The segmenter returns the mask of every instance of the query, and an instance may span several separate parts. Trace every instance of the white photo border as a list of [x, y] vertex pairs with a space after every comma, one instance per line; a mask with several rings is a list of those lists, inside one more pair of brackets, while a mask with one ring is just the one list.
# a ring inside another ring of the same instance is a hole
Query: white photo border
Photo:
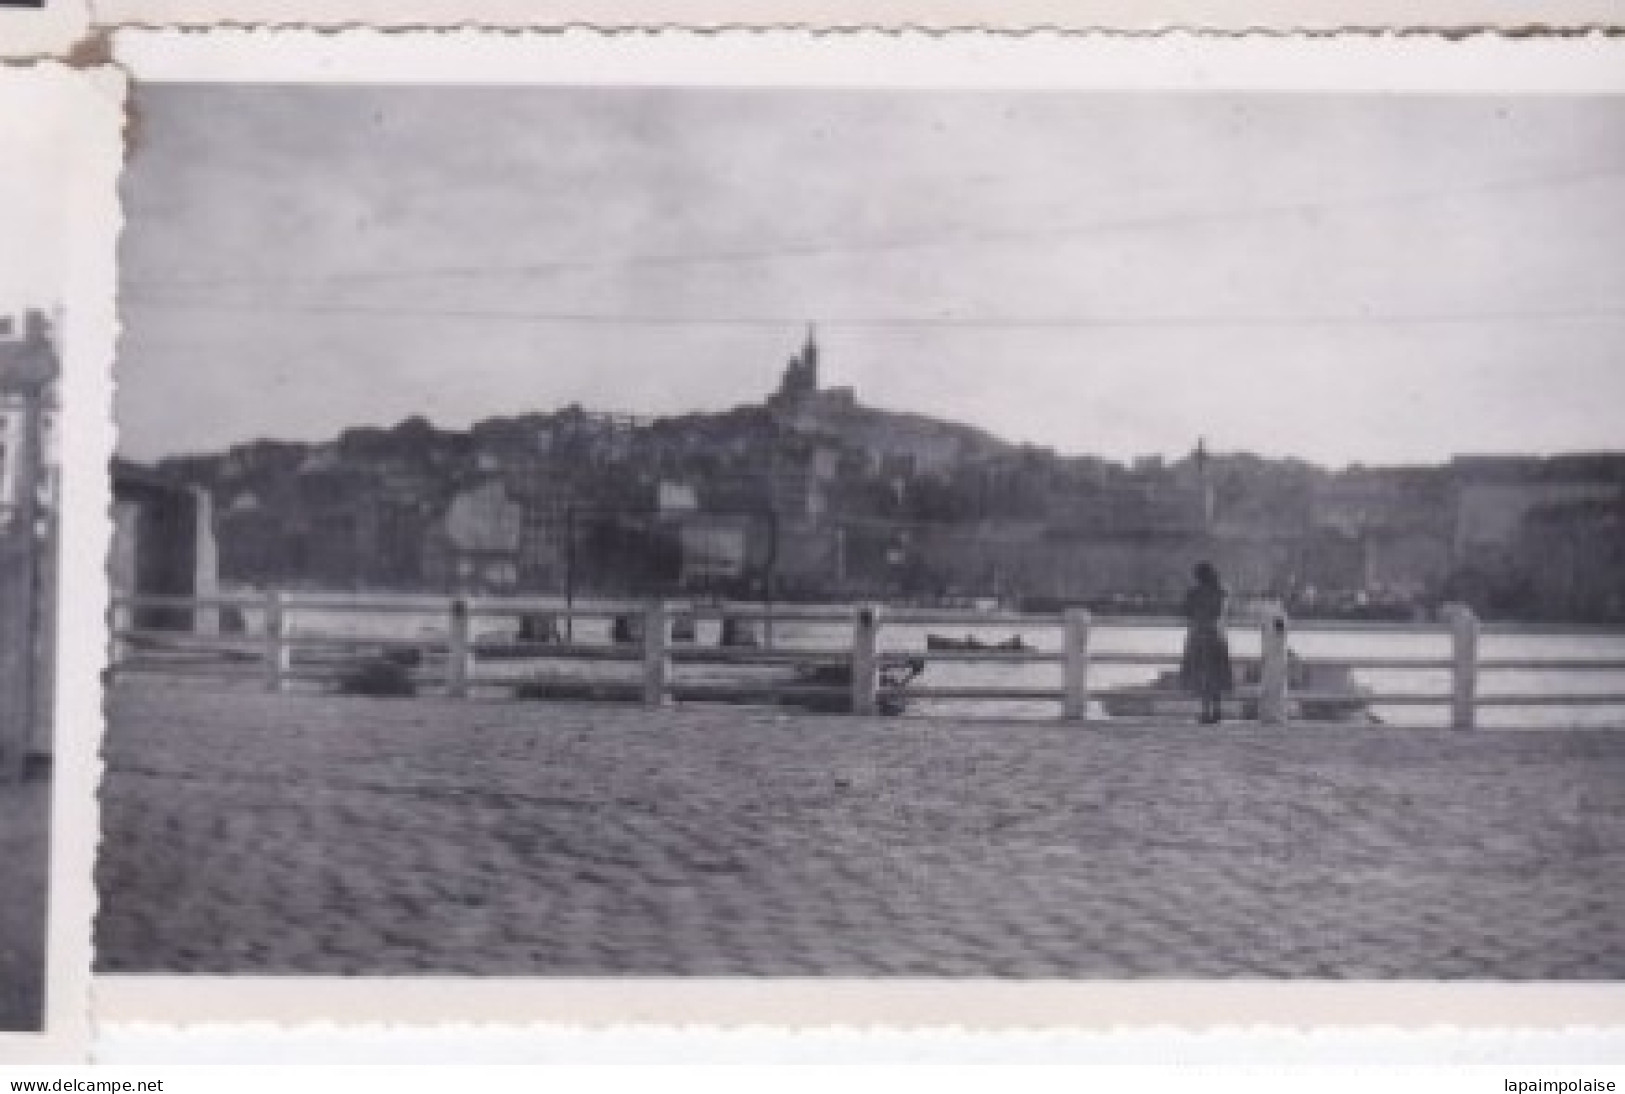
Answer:
[[[137, 82], [730, 87], [1262, 92], [1625, 94], [1625, 39], [1599, 34], [1548, 38], [1213, 37], [1189, 33], [1148, 37], [980, 34], [649, 31], [645, 33], [351, 30], [335, 33], [238, 28], [197, 31], [126, 29], [114, 36], [114, 57]], [[512, 1025], [543, 1022], [590, 1028], [632, 1025], [1033, 1029], [1332, 1027], [1573, 1029], [1625, 1026], [1625, 983], [1042, 981], [528, 979], [221, 977], [105, 975], [93, 983], [96, 1020], [107, 1023], [273, 1022], [292, 1027], [313, 1022]]]

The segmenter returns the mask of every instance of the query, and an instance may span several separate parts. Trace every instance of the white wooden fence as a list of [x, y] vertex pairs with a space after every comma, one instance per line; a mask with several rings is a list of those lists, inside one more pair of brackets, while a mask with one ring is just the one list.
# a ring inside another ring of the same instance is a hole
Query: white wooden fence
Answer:
[[[488, 675], [473, 628], [476, 621], [511, 620], [534, 614], [565, 620], [638, 619], [642, 635], [633, 643], [537, 642], [523, 651], [546, 662], [595, 661], [642, 667], [636, 685], [605, 686], [592, 693], [659, 706], [673, 699], [833, 699], [859, 715], [880, 710], [884, 668], [905, 659], [948, 663], [1060, 665], [1061, 686], [910, 684], [905, 695], [922, 700], [1054, 702], [1068, 721], [1087, 720], [1093, 700], [1123, 692], [1095, 684], [1094, 669], [1106, 665], [1172, 668], [1176, 655], [1102, 649], [1095, 639], [1113, 629], [1182, 625], [1179, 620], [1096, 616], [1081, 608], [1051, 615], [886, 608], [743, 604], [683, 606], [661, 601], [559, 604], [556, 600], [270, 593], [201, 598], [119, 597], [114, 602], [111, 677], [147, 672], [255, 682], [274, 692], [301, 682], [331, 684], [352, 671], [357, 659], [398, 649], [417, 651], [413, 680], [459, 698], [485, 688], [513, 688], [515, 678]], [[1355, 669], [1443, 671], [1452, 681], [1446, 693], [1365, 691], [1361, 698], [1371, 706], [1446, 706], [1453, 728], [1474, 729], [1482, 707], [1618, 706], [1625, 722], [1625, 692], [1482, 693], [1479, 682], [1488, 673], [1521, 671], [1625, 673], [1625, 658], [1484, 658], [1479, 653], [1480, 622], [1465, 606], [1448, 607], [1440, 625], [1290, 620], [1279, 606], [1266, 606], [1240, 627], [1257, 625], [1261, 655], [1257, 683], [1241, 686], [1238, 694], [1265, 724], [1284, 724], [1295, 704], [1347, 700], [1349, 695], [1292, 689], [1292, 667], [1325, 664]], [[1295, 658], [1287, 651], [1293, 631], [1352, 631], [1449, 634], [1450, 656]], [[887, 649], [888, 629], [936, 625], [961, 628], [1055, 628], [1063, 635], [1059, 650], [993, 647], [914, 650]], [[425, 638], [387, 638], [295, 633], [288, 620], [295, 613], [439, 616], [444, 632]], [[686, 684], [677, 679], [672, 666], [683, 663], [728, 666], [848, 665], [850, 683]], [[760, 646], [735, 647], [672, 641], [672, 624], [678, 616], [756, 621], [768, 639]], [[774, 621], [843, 624], [851, 629], [846, 649], [785, 647], [771, 640]], [[131, 622], [143, 607], [193, 613], [194, 630], [141, 629]], [[219, 618], [259, 619], [259, 627], [219, 633]], [[1142, 687], [1131, 689], [1141, 699], [1182, 698], [1183, 692]]]

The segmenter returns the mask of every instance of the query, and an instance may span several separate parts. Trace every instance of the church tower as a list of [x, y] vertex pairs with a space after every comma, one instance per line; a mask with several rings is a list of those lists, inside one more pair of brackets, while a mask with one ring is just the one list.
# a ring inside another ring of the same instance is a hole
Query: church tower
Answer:
[[819, 350], [817, 342], [815, 325], [809, 324], [806, 338], [800, 357], [803, 374], [809, 391], [816, 392], [819, 388]]
[[778, 402], [799, 403], [816, 394], [819, 388], [818, 365], [819, 350], [817, 345], [815, 328], [809, 324], [806, 340], [800, 351], [790, 359], [786, 366], [776, 398]]

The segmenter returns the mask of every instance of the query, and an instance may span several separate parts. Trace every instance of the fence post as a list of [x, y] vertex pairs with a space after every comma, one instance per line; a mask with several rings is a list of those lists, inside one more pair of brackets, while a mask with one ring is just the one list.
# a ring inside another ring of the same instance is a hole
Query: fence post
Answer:
[[1288, 650], [1288, 623], [1284, 608], [1278, 603], [1272, 603], [1264, 610], [1261, 631], [1261, 664], [1258, 709], [1260, 723], [1267, 725], [1284, 725], [1287, 720], [1287, 698], [1289, 677]]
[[287, 639], [287, 625], [282, 593], [273, 589], [267, 591], [264, 609], [264, 657], [265, 687], [268, 692], [280, 692], [291, 667], [291, 649]]
[[851, 661], [852, 713], [859, 715], [875, 715], [878, 709], [879, 668], [878, 641], [880, 622], [880, 608], [876, 605], [864, 605], [859, 608], [855, 621]]
[[667, 606], [659, 599], [647, 602], [643, 624], [644, 669], [643, 674], [643, 702], [646, 707], [662, 707], [667, 702], [670, 673], [669, 626]]
[[851, 713], [864, 715], [875, 714], [879, 708], [879, 692], [881, 688], [881, 608], [877, 605], [861, 605], [851, 631]]
[[1065, 623], [1064, 716], [1069, 721], [1084, 721], [1088, 713], [1088, 676], [1091, 615], [1085, 608], [1075, 607], [1067, 610]]
[[1446, 616], [1451, 626], [1453, 665], [1452, 682], [1451, 725], [1453, 729], [1470, 730], [1476, 726], [1476, 701], [1478, 686], [1479, 619], [1467, 604], [1447, 605]]
[[453, 698], [466, 698], [468, 694], [469, 661], [470, 653], [470, 625], [468, 603], [460, 597], [452, 600], [450, 607], [450, 617], [447, 674], [447, 694]]
[[213, 502], [211, 492], [198, 486], [190, 489], [193, 521], [193, 566], [191, 594], [194, 599], [192, 618], [192, 629], [195, 634], [217, 636], [221, 633], [221, 606], [215, 600], [219, 595], [218, 564], [218, 547], [214, 532]]

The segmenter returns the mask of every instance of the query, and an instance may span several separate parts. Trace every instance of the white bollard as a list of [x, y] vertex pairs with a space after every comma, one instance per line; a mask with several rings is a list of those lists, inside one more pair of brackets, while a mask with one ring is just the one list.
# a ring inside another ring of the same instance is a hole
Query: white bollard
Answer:
[[190, 492], [193, 502], [193, 553], [192, 596], [195, 601], [192, 618], [192, 627], [195, 634], [217, 636], [221, 633], [221, 608], [215, 600], [219, 595], [218, 562], [218, 549], [214, 533], [213, 500], [209, 491], [200, 487], [192, 487]]
[[1470, 730], [1476, 727], [1476, 702], [1478, 687], [1478, 651], [1480, 627], [1476, 614], [1465, 604], [1447, 605], [1444, 613], [1451, 626], [1453, 671], [1452, 677], [1451, 727], [1455, 729]]
[[447, 694], [454, 698], [465, 698], [468, 694], [468, 687], [470, 652], [470, 623], [468, 605], [462, 598], [451, 601], [450, 612], [447, 675]]
[[1089, 697], [1088, 686], [1089, 649], [1091, 614], [1084, 608], [1070, 608], [1066, 613], [1065, 632], [1064, 698], [1064, 716], [1068, 721], [1081, 722], [1087, 718]]
[[1287, 617], [1283, 607], [1277, 603], [1265, 608], [1261, 624], [1261, 663], [1258, 711], [1260, 724], [1283, 725], [1287, 722], [1287, 704], [1289, 673]]
[[876, 714], [878, 709], [880, 608], [875, 605], [866, 605], [859, 608], [855, 621], [851, 661], [851, 700], [853, 713], [866, 716]]
[[272, 693], [281, 691], [291, 670], [291, 646], [288, 641], [286, 614], [282, 594], [276, 590], [269, 590], [266, 594], [264, 613], [264, 657], [265, 689]]
[[666, 605], [658, 599], [646, 605], [643, 630], [644, 665], [643, 680], [643, 701], [646, 706], [658, 707], [667, 704], [671, 665], [669, 645], [669, 620]]

